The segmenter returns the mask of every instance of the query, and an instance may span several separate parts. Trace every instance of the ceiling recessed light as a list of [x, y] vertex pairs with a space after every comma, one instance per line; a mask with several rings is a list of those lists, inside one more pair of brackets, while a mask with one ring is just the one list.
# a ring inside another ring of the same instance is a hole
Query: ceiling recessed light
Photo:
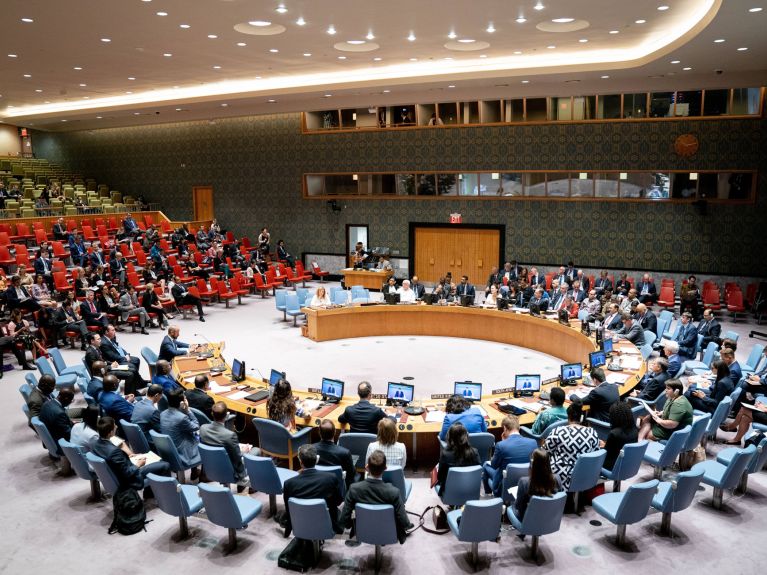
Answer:
[[248, 45], [244, 42], [238, 42], [237, 45], [239, 47], [244, 47]]
[[527, 80], [522, 80], [521, 83], [523, 84], [527, 84], [531, 81]]
[[415, 34], [411, 31], [407, 38], [408, 41], [413, 42], [417, 39], [416, 38]]
[[131, 91], [124, 91], [126, 92], [124, 93], [129, 95], [134, 93]]
[[252, 26], [259, 27], [267, 27], [271, 25], [271, 21], [253, 20], [255, 21], [251, 21], [247, 22]]
[[87, 84], [83, 83], [81, 83], [80, 82], [79, 87], [87, 87]]
[[555, 23], [570, 23], [574, 21], [574, 18], [558, 18], [550, 20]]
[[111, 39], [109, 38], [101, 38], [101, 41], [105, 43], [107, 43], [111, 42]]
[[281, 14], [288, 12], [288, 9], [286, 8], [284, 4], [280, 4], [275, 10], [277, 12]]
[[219, 65], [214, 65], [213, 68], [214, 69], [219, 70], [217, 69], [221, 69], [221, 66]]
[[634, 22], [637, 24], [642, 24], [646, 23], [646, 20], [642, 19], [639, 19]]
[[486, 32], [489, 33], [494, 33], [496, 30], [493, 24], [491, 22], [486, 29]]
[[448, 85], [448, 88], [455, 88], [455, 85]]
[[554, 49], [557, 47], [554, 45], [549, 45], [548, 44], [547, 49]]
[[375, 38], [375, 36], [372, 31], [369, 31], [367, 35], [366, 34], [366, 39], [369, 40], [374, 40]]
[[388, 89], [386, 89], [382, 91], [384, 92], [382, 93], [389, 93], [392, 91]]
[[82, 99], [89, 99], [89, 96], [83, 96]]
[[16, 58], [18, 57], [17, 54], [8, 54], [7, 56], [11, 58]]
[[740, 47], [736, 50], [741, 51], [746, 51], [749, 49], [746, 47]]
[[340, 60], [344, 60], [348, 58], [345, 56], [338, 56], [339, 61]]
[[468, 38], [464, 38], [466, 39], [459, 39], [458, 42], [463, 43], [472, 43], [476, 42], [476, 40]]
[[191, 26], [188, 24], [180, 24], [179, 27], [183, 29], [189, 29]]
[[174, 110], [178, 112], [182, 111], [182, 108], [177, 108]]
[[274, 103], [277, 101], [274, 99], [270, 99], [269, 98], [268, 103]]
[[363, 40], [349, 40], [348, 39], [347, 44], [354, 45], [361, 45], [367, 43]]
[[380, 61], [383, 59], [380, 57], [376, 57], [372, 59], [375, 61]]
[[140, 115], [140, 112], [135, 112], [132, 114], [136, 116]]
[[155, 14], [158, 16], [165, 17], [163, 16], [168, 16], [168, 13], [163, 11], [159, 11]]
[[216, 39], [219, 37], [215, 34], [209, 34], [206, 36], [210, 39]]
[[673, 60], [669, 63], [674, 64], [679, 64], [680, 62], [680, 60]]
[[719, 39], [714, 40], [714, 43], [724, 43], [725, 41], [726, 40], [721, 38]]
[[172, 53], [164, 53], [163, 56], [166, 57], [172, 57]]
[[545, 7], [541, 1], [539, 0], [534, 7], [534, 9], [539, 11], [544, 9]]
[[134, 77], [128, 77], [128, 80], [130, 81], [134, 81], [137, 79]]
[[683, 70], [685, 71], [689, 71], [693, 69], [690, 67], [684, 67]]
[[279, 51], [279, 50], [274, 48], [269, 50], [270, 53], [278, 53]]
[[579, 38], [579, 43], [588, 43], [589, 41], [588, 39], [584, 38], [580, 39]]
[[610, 76], [608, 75], [603, 75], [602, 74], [601, 79], [609, 79]]
[[411, 62], [414, 62], [418, 60], [418, 58], [413, 57], [409, 59]]
[[332, 94], [324, 94], [324, 97], [329, 98], [327, 97], [332, 97]]
[[35, 92], [37, 93], [41, 93], [44, 91], [41, 89], [35, 89]]
[[309, 53], [304, 53], [303, 56], [305, 57], [309, 57], [313, 54]]
[[228, 103], [223, 103], [222, 102], [221, 107], [228, 107]]
[[759, 12], [763, 10], [763, 8], [759, 7], [749, 8], [749, 12], [754, 13]]
[[482, 54], [478, 57], [483, 58], [487, 58], [487, 55], [486, 54]]
[[79, 71], [80, 71], [84, 68], [77, 66], [76, 66], [72, 69]]
[[336, 34], [336, 30], [332, 24], [331, 26], [329, 26], [327, 30], [327, 34], [331, 35], [335, 35]]
[[458, 36], [457, 35], [454, 31], [452, 31], [448, 34], [448, 38], [453, 39], [454, 39]]
[[665, 11], [669, 9], [669, 6], [665, 5], [660, 5], [662, 6], [658, 6], [657, 9], [659, 11]]
[[[67, 120], [66, 119], [62, 119], [61, 122], [67, 122]], [[13, 106], [8, 106], [11, 107]]]
[[521, 55], [522, 53], [522, 51], [516, 50], [518, 51], [514, 51], [513, 54], [517, 55]]
[[24, 74], [23, 77], [26, 78], [31, 78], [31, 75], [29, 74]]
[[307, 25], [306, 24], [306, 22], [304, 18], [303, 17], [299, 17], [296, 21], [296, 25], [301, 26]]
[[518, 17], [516, 20], [517, 23], [522, 24], [526, 22], [527, 20], [526, 18], [522, 17]]
[[21, 18], [21, 21], [27, 23], [33, 23], [34, 21], [33, 19], [24, 17], [26, 18]]
[[444, 60], [451, 61], [454, 59], [451, 57], [445, 57]]
[[104, 117], [100, 116], [96, 116], [96, 119], [101, 119]]
[[620, 32], [617, 30], [613, 30], [609, 31], [609, 34], [617, 34]]

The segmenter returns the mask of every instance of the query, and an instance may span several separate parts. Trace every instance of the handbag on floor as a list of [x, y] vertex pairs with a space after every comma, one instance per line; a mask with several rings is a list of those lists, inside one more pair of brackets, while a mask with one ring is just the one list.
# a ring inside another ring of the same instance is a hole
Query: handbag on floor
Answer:
[[314, 552], [313, 542], [308, 540], [300, 539], [295, 536], [283, 550], [278, 557], [278, 567], [293, 571], [304, 572], [308, 571], [314, 568], [317, 562]]

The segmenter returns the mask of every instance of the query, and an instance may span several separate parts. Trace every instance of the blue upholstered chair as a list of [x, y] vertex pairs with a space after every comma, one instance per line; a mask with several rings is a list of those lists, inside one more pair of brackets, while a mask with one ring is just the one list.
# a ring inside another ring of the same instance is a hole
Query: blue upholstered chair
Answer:
[[722, 335], [722, 339], [730, 339], [736, 342], [736, 344], [739, 338], [739, 335], [736, 331], [728, 330]]
[[719, 349], [718, 345], [714, 342], [710, 342], [705, 349], [701, 361], [689, 360], [684, 362], [683, 365], [685, 370], [691, 370], [694, 372], [702, 373], [710, 370], [711, 363], [713, 362], [714, 355]]
[[142, 429], [137, 425], [121, 419], [119, 423], [121, 427], [129, 446], [134, 453], [148, 453], [150, 450], [150, 446]]
[[324, 499], [309, 499], [289, 498], [288, 505], [293, 532], [296, 538], [311, 541], [313, 545], [313, 557], [312, 566], [316, 566], [320, 556], [320, 542], [328, 539], [332, 539], [335, 535], [327, 505]]
[[74, 374], [79, 377], [89, 379], [89, 375], [84, 365], [67, 366], [60, 351], [56, 346], [52, 348], [48, 348], [49, 355], [53, 361], [53, 365], [56, 371], [60, 376]]
[[223, 447], [217, 447], [200, 444], [198, 447], [202, 466], [206, 477], [210, 480], [218, 482], [228, 488], [230, 484], [236, 483], [235, 472], [228, 454]]
[[701, 445], [703, 439], [711, 419], [711, 413], [694, 415], [690, 433], [686, 440], [681, 452], [679, 461], [681, 467], [686, 469], [691, 466], [685, 463], [692, 457], [694, 449]]
[[657, 334], [654, 331], [650, 330], [644, 330], [645, 342], [645, 344], [649, 344], [652, 345], [656, 342], [657, 338]]
[[176, 475], [180, 483], [185, 483], [185, 471], [201, 464], [199, 457], [185, 465], [178, 453], [177, 449], [170, 436], [150, 430], [149, 433], [156, 450], [162, 459], [168, 463], [171, 469]]
[[[670, 319], [663, 317], [658, 317], [656, 327], [656, 334], [658, 340], [662, 338], [664, 333], [667, 329], [670, 323]], [[666, 311], [668, 310], [663, 310]]]
[[374, 572], [379, 572], [382, 552], [381, 547], [385, 545], [392, 545], [398, 543], [394, 509], [392, 505], [356, 504], [355, 509], [356, 520], [355, 521], [357, 542], [375, 545]]
[[719, 426], [723, 424], [729, 414], [732, 404], [732, 400], [730, 396], [723, 398], [709, 419], [707, 427], [702, 439], [701, 443], [705, 448], [708, 441], [711, 440], [715, 441]]
[[664, 444], [657, 441], [651, 442], [648, 446], [643, 459], [648, 463], [654, 467], [654, 475], [656, 479], [661, 479], [664, 468], [672, 465], [682, 451], [691, 432], [691, 426], [687, 426], [682, 429], [673, 432], [668, 441]]
[[322, 472], [331, 473], [335, 475], [339, 483], [339, 489], [342, 500], [345, 496], [346, 492], [346, 485], [343, 473], [343, 468], [339, 465], [328, 466], [324, 465], [315, 465], [315, 469]]
[[477, 450], [480, 458], [480, 462], [489, 461], [495, 445], [495, 437], [492, 433], [486, 432], [477, 432], [473, 433], [469, 433], [469, 444]]
[[338, 445], [349, 450], [355, 463], [356, 471], [363, 472], [366, 464], [365, 460], [369, 444], [376, 441], [376, 435], [367, 433], [353, 433], [347, 432], [340, 435], [338, 441]]
[[750, 374], [754, 372], [761, 358], [765, 348], [765, 346], [760, 344], [755, 344], [752, 348], [747, 359], [745, 363], [741, 365], [741, 369], [744, 375]]
[[613, 481], [613, 492], [619, 492], [621, 487], [621, 481], [634, 477], [639, 471], [649, 442], [646, 440], [635, 443], [625, 444], [621, 450], [611, 471], [603, 467], [601, 474], [606, 478]]
[[206, 511], [206, 515], [211, 522], [217, 525], [228, 529], [229, 540], [225, 552], [232, 552], [237, 547], [236, 529], [247, 529], [247, 524], [261, 512], [262, 504], [254, 499], [246, 496], [235, 495], [227, 488], [221, 486], [202, 483], [198, 485], [199, 493]]
[[387, 468], [384, 472], [382, 478], [384, 482], [389, 483], [397, 487], [400, 492], [403, 504], [406, 504], [412, 490], [412, 482], [405, 479], [404, 471], [401, 466], [387, 466]]
[[537, 559], [540, 536], [554, 533], [559, 530], [565, 507], [567, 494], [563, 491], [548, 497], [534, 496], [530, 498], [524, 517], [521, 519], [516, 516], [512, 505], [507, 508], [507, 516], [513, 527], [522, 535], [532, 536], [531, 551], [533, 559]]
[[141, 348], [140, 352], [142, 357], [147, 364], [149, 371], [151, 377], [155, 375], [156, 362], [158, 361], [158, 356], [156, 352], [150, 348], [145, 346]]
[[300, 447], [311, 442], [311, 427], [306, 427], [293, 434], [282, 425], [274, 421], [261, 418], [254, 418], [252, 421], [258, 432], [259, 438], [259, 446], [263, 454], [282, 459], [287, 459], [289, 468], [293, 470], [294, 460]]
[[532, 438], [536, 440], [541, 444], [545, 440], [552, 431], [558, 427], [563, 425], [567, 425], [567, 419], [562, 419], [552, 423], [548, 426], [539, 434], [533, 433], [532, 428], [524, 426], [520, 426], [520, 434], [526, 437]]
[[293, 292], [293, 293], [290, 292], [286, 294], [286, 308], [285, 313], [293, 317], [294, 325], [295, 327], [297, 324], [297, 317], [301, 315], [305, 315], [303, 311], [301, 311], [301, 304], [299, 301], [297, 293]]
[[147, 479], [159, 508], [165, 513], [178, 518], [180, 531], [180, 538], [185, 539], [189, 534], [187, 518], [199, 512], [203, 506], [203, 502], [199, 494], [197, 486], [179, 484], [175, 478], [160, 476], [149, 473]]
[[714, 509], [721, 509], [724, 489], [735, 489], [741, 480], [742, 475], [757, 452], [756, 446], [751, 445], [742, 449], [737, 449], [730, 456], [725, 464], [710, 460], [697, 463], [692, 470], [703, 470], [704, 474], [701, 481], [714, 488], [713, 503]]
[[288, 291], [284, 289], [277, 289], [274, 294], [275, 296], [275, 306], [277, 310], [283, 312], [283, 321], [287, 321], [286, 309], [286, 296]]
[[587, 417], [586, 421], [591, 428], [594, 429], [598, 436], [601, 441], [606, 441], [610, 431], [611, 427], [609, 422], [597, 419], [591, 417]]
[[645, 361], [649, 358], [653, 351], [653, 348], [651, 344], [646, 343], [640, 347], [640, 351], [643, 361]]
[[[34, 387], [28, 383], [24, 383], [19, 387], [19, 391], [23, 398], [25, 403], [29, 402], [29, 397]], [[31, 373], [26, 375], [32, 375]]]
[[332, 299], [332, 303], [336, 305], [347, 305], [349, 302], [349, 292], [342, 290], [333, 291], [331, 295]]
[[478, 559], [478, 546], [480, 542], [487, 541], [497, 542], [499, 535], [503, 510], [503, 501], [499, 498], [485, 500], [477, 500], [467, 501], [462, 510], [454, 510], [449, 512], [447, 516], [448, 526], [459, 541], [471, 543], [471, 564], [476, 567]]
[[113, 472], [104, 459], [90, 452], [85, 454], [86, 460], [91, 467], [95, 472], [103, 486], [105, 492], [114, 495], [119, 488], [119, 483]]
[[617, 525], [616, 543], [620, 547], [624, 546], [626, 526], [632, 524], [637, 523], [645, 518], [649, 510], [652, 501], [657, 492], [659, 481], [654, 479], [643, 483], [632, 484], [625, 493], [609, 493], [598, 496], [592, 502], [592, 506], [595, 511], [613, 523]]
[[41, 440], [48, 451], [50, 456], [54, 461], [59, 462], [63, 453], [59, 445], [54, 440], [45, 424], [36, 416], [31, 418], [30, 422]]
[[56, 387], [75, 387], [79, 375], [72, 373], [65, 375], [57, 376], [53, 368], [47, 358], [41, 356], [34, 361], [42, 375], [49, 375], [55, 378]]
[[97, 501], [101, 499], [101, 491], [98, 477], [90, 467], [85, 457], [85, 453], [81, 447], [62, 438], [58, 442], [61, 450], [69, 462], [71, 467], [80, 478], [90, 482], [91, 490], [91, 501]]
[[302, 287], [295, 287], [295, 291], [297, 295], [299, 304], [301, 306], [307, 305], [311, 302], [310, 291], [308, 288]]
[[[743, 494], [747, 491], [748, 475], [754, 473], [761, 471], [767, 461], [767, 436], [761, 440], [756, 448], [756, 452], [748, 465], [742, 475], [736, 490]], [[738, 453], [739, 449], [734, 447], [722, 450], [717, 455], [717, 462], [725, 465], [729, 465], [731, 461]]]
[[662, 535], [671, 535], [671, 514], [688, 508], [693, 500], [703, 476], [703, 469], [680, 472], [673, 481], [660, 483], [656, 494], [653, 498], [651, 506], [663, 514], [660, 531]]
[[505, 470], [503, 477], [501, 497], [506, 505], [511, 505], [514, 501], [515, 498], [509, 493], [509, 489], [516, 487], [520, 479], [529, 476], [530, 462], [522, 464], [508, 464]]
[[[451, 467], [448, 472], [444, 488], [441, 499], [444, 504], [454, 507], [459, 507], [471, 500], [476, 500], [480, 498], [482, 467], [478, 465], [477, 466], [459, 467]], [[438, 494], [439, 484], [434, 489]]]
[[194, 416], [200, 426], [206, 424], [212, 423], [211, 419], [204, 413], [198, 409], [193, 407], [189, 408], [190, 413]]
[[264, 457], [247, 454], [243, 457], [244, 464], [250, 481], [250, 486], [255, 490], [269, 495], [270, 509], [269, 517], [276, 513], [276, 496], [283, 494], [283, 485], [289, 478], [294, 477], [298, 474], [296, 471], [276, 467], [271, 457]]
[[573, 498], [574, 508], [577, 514], [579, 511], [579, 496], [580, 492], [588, 490], [595, 486], [600, 480], [602, 468], [606, 456], [606, 452], [603, 448], [596, 451], [579, 455], [574, 466], [568, 492], [573, 494]]

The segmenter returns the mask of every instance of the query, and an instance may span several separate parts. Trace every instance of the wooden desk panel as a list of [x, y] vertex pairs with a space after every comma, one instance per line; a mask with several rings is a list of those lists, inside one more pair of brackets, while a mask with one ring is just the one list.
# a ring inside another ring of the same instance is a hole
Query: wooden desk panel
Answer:
[[392, 271], [382, 272], [378, 272], [363, 270], [355, 270], [349, 268], [340, 270], [339, 274], [344, 276], [344, 282], [347, 289], [351, 286], [355, 285], [359, 285], [367, 289], [376, 290], [381, 290], [383, 284], [387, 282], [389, 277], [393, 275]]

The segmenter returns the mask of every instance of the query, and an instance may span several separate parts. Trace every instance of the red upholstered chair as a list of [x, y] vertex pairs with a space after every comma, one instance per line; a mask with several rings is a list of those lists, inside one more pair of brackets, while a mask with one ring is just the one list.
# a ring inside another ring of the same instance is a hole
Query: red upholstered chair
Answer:
[[214, 298], [217, 294], [217, 290], [214, 290], [208, 287], [208, 286], [204, 279], [200, 278], [201, 279], [197, 279], [196, 285], [199, 296], [201, 300], [207, 303], [212, 303]]
[[312, 274], [319, 278], [321, 282], [324, 282], [324, 277], [329, 275], [329, 271], [323, 271], [319, 265], [316, 261], [311, 261]]
[[225, 282], [221, 281], [218, 284], [218, 294], [219, 300], [223, 300], [225, 302], [227, 309], [229, 306], [229, 301], [236, 298], [238, 299], [238, 305], [242, 302], [239, 294], [231, 290], [227, 287]]
[[730, 292], [729, 296], [727, 298], [726, 302], [727, 306], [727, 310], [733, 314], [733, 322], [737, 321], [737, 313], [744, 313], [746, 309], [743, 300], [743, 295], [739, 288]]
[[250, 293], [250, 291], [242, 286], [241, 285], [238, 278], [235, 276], [230, 279], [230, 287], [231, 291], [235, 293], [239, 296], [238, 303], [241, 303], [241, 296], [248, 296]]
[[40, 245], [48, 241], [48, 237], [46, 231], [43, 229], [38, 228], [34, 230], [35, 236], [35, 241], [37, 245]]
[[673, 286], [663, 285], [661, 289], [657, 302], [657, 304], [661, 307], [671, 308], [675, 307], [675, 299], [674, 290]]
[[94, 233], [93, 228], [89, 225], [82, 225], [82, 231], [83, 239], [86, 241], [94, 241], [97, 239], [97, 235]]
[[703, 296], [703, 303], [704, 307], [713, 310], [720, 310], [722, 306], [720, 302], [721, 299], [720, 294], [718, 289], [714, 288], [715, 289], [709, 289], [704, 291]]

